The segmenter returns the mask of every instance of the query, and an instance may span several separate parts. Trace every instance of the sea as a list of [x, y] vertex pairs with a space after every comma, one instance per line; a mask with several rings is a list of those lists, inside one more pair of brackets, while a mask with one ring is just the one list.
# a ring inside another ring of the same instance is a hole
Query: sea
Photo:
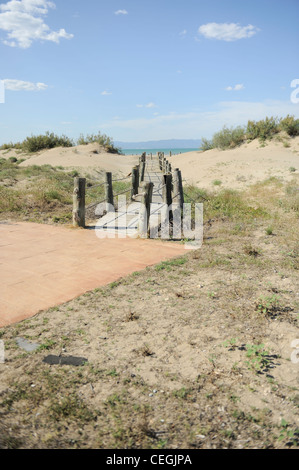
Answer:
[[140, 155], [145, 152], [146, 152], [147, 155], [151, 154], [155, 155], [159, 152], [164, 152], [165, 156], [165, 157], [170, 155], [171, 151], [171, 155], [175, 155], [189, 152], [198, 151], [199, 151], [199, 148], [169, 148], [165, 149], [161, 148], [159, 149], [121, 149], [121, 153], [125, 155]]

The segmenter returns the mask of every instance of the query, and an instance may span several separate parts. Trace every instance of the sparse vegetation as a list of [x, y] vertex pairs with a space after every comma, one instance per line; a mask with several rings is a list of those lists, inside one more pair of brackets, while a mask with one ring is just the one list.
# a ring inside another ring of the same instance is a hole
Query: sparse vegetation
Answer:
[[[221, 149], [223, 150], [236, 147], [245, 142], [250, 142], [258, 138], [263, 146], [267, 139], [271, 139], [280, 132], [285, 132], [290, 137], [294, 137], [299, 135], [299, 119], [297, 119], [293, 116], [288, 115], [284, 118], [273, 117], [267, 117], [259, 121], [253, 121], [249, 120], [246, 126], [240, 126], [228, 128], [225, 125], [222, 130], [214, 134], [211, 140], [207, 140], [206, 138], [202, 138], [202, 144], [199, 150], [206, 151], [215, 148]], [[289, 142], [284, 141], [284, 147], [290, 147]]]
[[[26, 167], [19, 166], [17, 162], [13, 162], [4, 159], [0, 161], [0, 219], [11, 217], [21, 220], [40, 222], [69, 223], [72, 219], [72, 197], [74, 181], [74, 177], [79, 175], [77, 170], [67, 171], [47, 165], [40, 166], [34, 165]], [[95, 178], [90, 175], [87, 179], [87, 184], [86, 205], [88, 205], [104, 199], [104, 186], [93, 187], [95, 184]], [[113, 188], [115, 195], [128, 189], [130, 182], [117, 181], [113, 183]]]
[[111, 138], [100, 132], [97, 134], [88, 134], [85, 138], [83, 134], [81, 134], [76, 142], [65, 135], [59, 136], [48, 131], [44, 134], [38, 135], [34, 135], [27, 137], [24, 141], [15, 143], [5, 143], [0, 146], [0, 150], [16, 149], [28, 153], [33, 153], [58, 147], [72, 147], [75, 145], [86, 145], [90, 143], [97, 143], [105, 148], [106, 151], [112, 153], [119, 153], [119, 149], [115, 147]]
[[97, 143], [104, 147], [108, 152], [115, 153], [119, 153], [120, 149], [116, 148], [113, 143], [113, 140], [105, 134], [101, 134], [99, 131], [98, 134], [87, 134], [85, 137], [82, 133], [79, 137], [78, 142], [77, 140], [77, 145], [86, 145], [90, 143]]
[[[0, 337], [4, 342], [8, 367], [1, 369], [0, 432], [0, 448], [141, 449], [213, 449], [217, 448], [244, 449], [296, 449], [299, 444], [298, 416], [299, 390], [294, 378], [297, 364], [291, 362], [291, 342], [298, 337], [299, 305], [298, 296], [299, 266], [298, 224], [299, 204], [298, 175], [294, 174], [288, 183], [271, 178], [239, 192], [218, 188], [208, 191], [190, 185], [184, 186], [185, 202], [204, 202], [204, 242], [202, 248], [175, 259], [163, 262], [99, 288], [67, 303], [40, 313], [24, 322], [0, 329]], [[32, 218], [35, 210], [37, 219], [64, 223], [70, 213], [73, 173], [49, 166], [24, 168], [3, 159], [0, 163], [0, 197], [1, 217]], [[48, 354], [85, 356], [89, 361], [79, 367], [47, 365], [42, 361]], [[41, 345], [33, 354], [21, 350], [16, 343], [18, 336]], [[96, 201], [103, 195], [101, 188], [93, 187], [94, 181], [88, 177], [89, 202]]]

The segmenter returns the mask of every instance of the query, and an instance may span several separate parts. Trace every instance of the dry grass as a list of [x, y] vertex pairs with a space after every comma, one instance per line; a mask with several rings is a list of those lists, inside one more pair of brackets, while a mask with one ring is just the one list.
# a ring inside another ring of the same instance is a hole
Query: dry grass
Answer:
[[[108, 449], [276, 448], [296, 448], [298, 444], [298, 364], [291, 361], [292, 341], [298, 337], [299, 303], [299, 286], [298, 212], [296, 204], [290, 203], [293, 197], [297, 202], [296, 181], [290, 186], [284, 186], [274, 179], [258, 184], [244, 194], [226, 193], [207, 203], [204, 247], [178, 259], [149, 268], [103, 288], [97, 289], [61, 306], [41, 313], [29, 320], [0, 330], [6, 349], [6, 364], [0, 366], [0, 429], [0, 448], [102, 448]], [[49, 353], [87, 357], [89, 361], [81, 367], [47, 365], [42, 361]], [[40, 344], [40, 349], [28, 354], [16, 345], [17, 336]], [[273, 224], [273, 235], [267, 235], [266, 228]]]

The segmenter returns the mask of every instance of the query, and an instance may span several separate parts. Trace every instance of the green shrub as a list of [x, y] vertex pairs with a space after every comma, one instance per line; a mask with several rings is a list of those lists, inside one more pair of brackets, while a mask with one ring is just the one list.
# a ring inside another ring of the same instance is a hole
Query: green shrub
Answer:
[[269, 117], [271, 118], [266, 117], [265, 119], [258, 121], [248, 121], [246, 131], [246, 135], [247, 139], [252, 140], [258, 138], [264, 142], [267, 138], [272, 138], [274, 134], [276, 134], [280, 131], [279, 124], [280, 120], [276, 117]]
[[11, 142], [9, 143], [7, 143], [0, 146], [0, 150], [5, 150], [16, 149], [20, 149], [22, 148], [22, 144], [19, 142], [14, 144]]
[[10, 212], [18, 212], [22, 210], [23, 208], [23, 196], [21, 192], [19, 191], [13, 190], [13, 189], [0, 186], [0, 215], [1, 213]]
[[206, 151], [214, 148], [213, 143], [213, 141], [211, 140], [207, 140], [209, 139], [202, 138], [201, 141], [202, 142], [200, 147], [199, 150], [204, 151]]
[[46, 134], [42, 135], [27, 137], [22, 144], [23, 150], [29, 153], [36, 152], [45, 149], [51, 149], [57, 147], [72, 147], [74, 144], [72, 140], [65, 136], [60, 137], [52, 133], [46, 132]]
[[287, 132], [288, 135], [292, 137], [297, 136], [299, 135], [299, 119], [295, 119], [294, 116], [287, 115], [285, 118], [280, 121], [280, 129], [286, 132]]
[[258, 217], [267, 217], [267, 213], [261, 208], [255, 208], [249, 205], [243, 200], [242, 196], [239, 192], [232, 190], [225, 189], [216, 194], [211, 195], [205, 203], [205, 217], [213, 218], [226, 217], [230, 219], [236, 219], [234, 218], [243, 219], [248, 221]]
[[243, 127], [239, 126], [235, 128], [227, 128], [225, 125], [222, 130], [217, 133], [215, 133], [212, 140], [212, 144], [214, 148], [219, 148], [223, 150], [229, 148], [233, 148], [240, 145], [244, 142], [245, 136], [245, 131]]
[[99, 131], [98, 134], [87, 134], [86, 137], [82, 134], [81, 133], [77, 142], [77, 145], [86, 145], [92, 143], [97, 143], [105, 148], [107, 152], [114, 153], [119, 153], [119, 148], [118, 150], [115, 146], [114, 148], [113, 140], [105, 134], [101, 134]]

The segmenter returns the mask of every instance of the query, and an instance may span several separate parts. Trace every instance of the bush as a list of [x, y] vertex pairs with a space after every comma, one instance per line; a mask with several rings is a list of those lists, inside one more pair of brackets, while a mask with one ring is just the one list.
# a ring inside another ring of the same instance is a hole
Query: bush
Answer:
[[264, 142], [267, 138], [272, 138], [274, 134], [277, 134], [280, 130], [279, 126], [280, 120], [276, 117], [271, 117], [269, 118], [267, 117], [263, 120], [257, 121], [250, 121], [249, 119], [246, 130], [246, 135], [247, 139], [252, 140], [258, 138]]
[[72, 147], [74, 144], [72, 140], [65, 136], [60, 137], [52, 133], [47, 132], [45, 135], [42, 135], [27, 137], [22, 144], [23, 151], [30, 153], [36, 152], [45, 149], [51, 149], [57, 147]]
[[[51, 149], [57, 147], [71, 147], [75, 145], [73, 140], [64, 135], [60, 136], [55, 135], [54, 133], [46, 132], [46, 134], [27, 137], [23, 142], [14, 144], [12, 143], [4, 144], [0, 146], [0, 150], [9, 150], [13, 148], [22, 150], [28, 153], [33, 153], [37, 152], [41, 150]], [[114, 153], [120, 153], [120, 150], [114, 146], [112, 139], [106, 135], [99, 132], [96, 134], [88, 134], [85, 138], [83, 134], [81, 134], [77, 142], [77, 145], [86, 145], [90, 143], [97, 143], [105, 148], [107, 152]]]
[[286, 132], [287, 132], [288, 135], [292, 137], [297, 136], [299, 135], [299, 119], [297, 119], [295, 120], [294, 116], [287, 115], [285, 118], [280, 121], [280, 126], [279, 124], [280, 129]]
[[119, 153], [119, 148], [118, 150], [115, 146], [114, 148], [113, 140], [105, 134], [101, 134], [99, 131], [98, 134], [87, 134], [86, 137], [82, 134], [81, 133], [77, 142], [78, 145], [86, 145], [90, 143], [97, 143], [105, 148], [107, 152], [115, 153]]
[[219, 148], [223, 150], [229, 148], [233, 148], [240, 145], [244, 142], [245, 136], [245, 130], [243, 127], [239, 126], [235, 128], [227, 128], [225, 125], [222, 130], [214, 135], [212, 140], [212, 144], [214, 148]]
[[202, 142], [200, 147], [199, 150], [204, 151], [206, 151], [214, 148], [213, 143], [213, 141], [211, 140], [207, 140], [209, 139], [202, 138], [201, 140]]
[[22, 144], [20, 142], [13, 144], [11, 141], [10, 143], [4, 144], [0, 146], [0, 150], [5, 150], [16, 149], [20, 149], [22, 148]]

